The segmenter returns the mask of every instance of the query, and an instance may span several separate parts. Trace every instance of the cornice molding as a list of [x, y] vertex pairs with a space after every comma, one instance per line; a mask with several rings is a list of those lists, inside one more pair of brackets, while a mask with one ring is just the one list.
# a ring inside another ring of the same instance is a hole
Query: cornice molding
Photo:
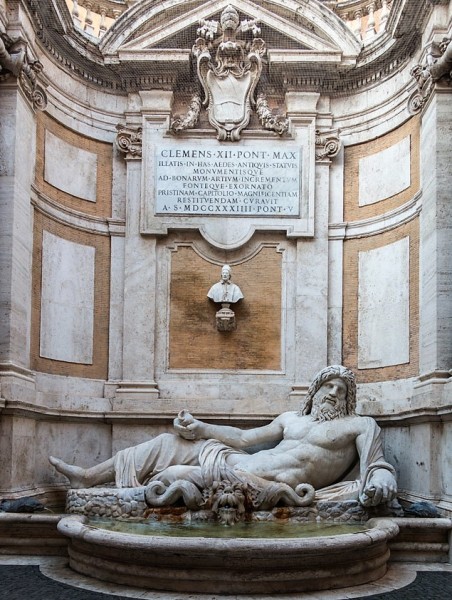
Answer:
[[94, 233], [99, 235], [108, 236], [112, 234], [108, 219], [99, 217], [91, 216], [68, 208], [54, 201], [45, 195], [32, 184], [32, 194], [31, 202], [35, 209], [51, 219], [69, 227], [90, 233]]
[[378, 235], [401, 226], [411, 221], [419, 215], [422, 207], [421, 203], [422, 193], [418, 192], [410, 201], [399, 207], [393, 210], [368, 219], [353, 222], [333, 223], [329, 225], [329, 240], [353, 239]]
[[[104, 37], [100, 43], [92, 40], [74, 27], [69, 11], [64, 0], [55, 0], [51, 3], [22, 0], [29, 12], [33, 26], [44, 50], [65, 69], [86, 83], [119, 93], [125, 93], [138, 89], [173, 89], [183, 83], [182, 79], [188, 74], [180, 61], [168, 60], [175, 50], [160, 50], [151, 61], [143, 61], [137, 56], [130, 65], [118, 56], [103, 56], [103, 47], [107, 47], [113, 36], [124, 29], [124, 16]], [[320, 91], [334, 96], [359, 91], [387, 78], [402, 68], [420, 44], [419, 32], [433, 8], [431, 0], [421, 0], [415, 3], [415, 11], [408, 7], [406, 0], [394, 0], [385, 33], [377, 35], [373, 41], [362, 48], [355, 65], [344, 60], [338, 64], [333, 62], [330, 66], [320, 58], [320, 63], [303, 60], [303, 52], [299, 51], [301, 59], [292, 65], [288, 63], [279, 64], [268, 72], [269, 84], [275, 83], [285, 91], [299, 90]], [[138, 15], [145, 24], [146, 6], [149, 12], [149, 2], [142, 2], [130, 7], [127, 12], [131, 19]], [[316, 3], [313, 7], [334, 17], [327, 8]], [[153, 4], [153, 11], [157, 10], [158, 4]]]

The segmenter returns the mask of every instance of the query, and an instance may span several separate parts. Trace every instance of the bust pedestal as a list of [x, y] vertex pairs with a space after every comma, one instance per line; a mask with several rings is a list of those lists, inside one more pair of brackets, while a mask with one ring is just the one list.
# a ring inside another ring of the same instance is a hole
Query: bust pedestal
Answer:
[[222, 303], [222, 307], [216, 314], [216, 323], [218, 331], [233, 331], [236, 327], [235, 313], [230, 307], [230, 303]]

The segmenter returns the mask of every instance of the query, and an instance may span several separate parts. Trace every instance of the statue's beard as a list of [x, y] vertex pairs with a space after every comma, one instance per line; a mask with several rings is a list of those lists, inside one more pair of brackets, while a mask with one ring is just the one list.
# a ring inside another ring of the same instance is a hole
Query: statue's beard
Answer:
[[324, 398], [314, 399], [312, 407], [311, 414], [312, 418], [320, 422], [330, 421], [339, 418], [345, 417], [347, 414], [347, 410], [346, 406], [343, 402], [332, 405], [327, 401], [328, 396], [322, 397]]

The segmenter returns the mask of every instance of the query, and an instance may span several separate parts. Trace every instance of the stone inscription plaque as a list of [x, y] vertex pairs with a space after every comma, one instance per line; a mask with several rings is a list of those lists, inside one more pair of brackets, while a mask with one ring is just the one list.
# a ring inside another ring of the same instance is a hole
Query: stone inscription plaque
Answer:
[[257, 147], [244, 146], [235, 148], [215, 147], [169, 146], [156, 147], [155, 166], [155, 214], [251, 216], [276, 216], [295, 217], [299, 215], [301, 192], [301, 152], [299, 147], [292, 146], [279, 149], [265, 149], [264, 145]]

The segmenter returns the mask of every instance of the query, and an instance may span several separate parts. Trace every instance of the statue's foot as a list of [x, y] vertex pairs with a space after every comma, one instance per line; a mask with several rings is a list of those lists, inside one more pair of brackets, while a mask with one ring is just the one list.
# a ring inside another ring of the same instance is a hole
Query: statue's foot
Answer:
[[76, 489], [84, 488], [85, 487], [89, 487], [89, 484], [87, 480], [86, 473], [85, 469], [72, 465], [66, 463], [60, 459], [50, 456], [49, 461], [55, 468], [59, 472], [66, 476], [70, 482], [71, 488]]

